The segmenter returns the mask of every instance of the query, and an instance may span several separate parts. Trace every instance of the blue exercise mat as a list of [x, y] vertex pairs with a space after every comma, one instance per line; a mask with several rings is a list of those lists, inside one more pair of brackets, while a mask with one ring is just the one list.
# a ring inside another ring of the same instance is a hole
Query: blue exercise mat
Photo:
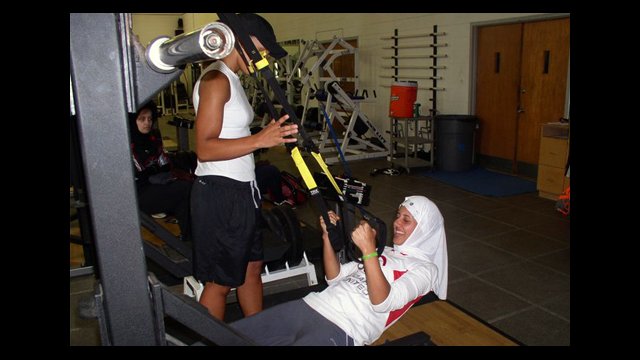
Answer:
[[431, 177], [446, 184], [461, 188], [471, 192], [483, 195], [497, 197], [503, 197], [532, 192], [536, 192], [536, 185], [535, 181], [525, 179], [515, 176], [500, 173], [477, 167], [467, 171], [455, 172], [438, 171], [438, 170], [424, 172], [423, 175]]

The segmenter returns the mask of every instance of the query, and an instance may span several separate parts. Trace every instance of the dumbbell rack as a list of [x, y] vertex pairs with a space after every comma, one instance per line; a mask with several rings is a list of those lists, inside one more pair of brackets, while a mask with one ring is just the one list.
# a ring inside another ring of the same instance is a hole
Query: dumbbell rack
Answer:
[[[402, 80], [412, 80], [423, 79], [432, 81], [431, 87], [417, 87], [420, 89], [431, 91], [429, 114], [434, 117], [437, 113], [437, 93], [446, 89], [442, 87], [438, 87], [438, 80], [442, 80], [442, 76], [438, 74], [438, 70], [444, 70], [447, 66], [438, 65], [438, 59], [447, 58], [447, 54], [438, 54], [438, 48], [447, 46], [447, 43], [438, 43], [438, 37], [445, 36], [445, 32], [438, 32], [438, 25], [434, 25], [432, 33], [405, 35], [399, 35], [398, 29], [394, 29], [394, 35], [390, 37], [384, 37], [380, 40], [393, 40], [393, 45], [382, 48], [386, 50], [393, 49], [393, 55], [389, 56], [383, 56], [382, 59], [389, 59], [393, 60], [393, 65], [382, 66], [383, 69], [393, 69], [393, 75], [380, 75], [381, 78], [391, 78], [395, 82]], [[409, 39], [411, 38], [430, 38], [433, 40], [428, 44], [423, 44], [399, 45], [399, 39]], [[431, 59], [431, 65], [399, 65], [400, 59]], [[431, 54], [414, 54], [410, 55], [400, 54], [400, 50], [413, 49], [420, 49], [427, 48], [432, 49]], [[432, 70], [431, 76], [408, 74], [410, 73], [400, 74], [400, 70]], [[391, 84], [384, 84], [383, 87], [391, 87]]]

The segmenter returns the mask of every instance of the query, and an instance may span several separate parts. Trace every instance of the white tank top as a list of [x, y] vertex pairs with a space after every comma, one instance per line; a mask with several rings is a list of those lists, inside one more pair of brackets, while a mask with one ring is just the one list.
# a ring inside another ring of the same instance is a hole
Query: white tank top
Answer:
[[[253, 120], [254, 116], [253, 110], [247, 98], [243, 87], [237, 74], [230, 70], [224, 62], [220, 61], [215, 61], [204, 70], [194, 87], [193, 94], [193, 102], [196, 113], [199, 105], [199, 88], [200, 82], [203, 76], [210, 71], [217, 70], [227, 76], [230, 84], [230, 99], [224, 106], [223, 119], [223, 123], [220, 135], [220, 139], [235, 139], [252, 135], [249, 127]], [[255, 165], [253, 152], [238, 158], [226, 160], [201, 162], [197, 160], [197, 167], [195, 173], [198, 176], [213, 175], [224, 176], [238, 181], [247, 182], [255, 182]]]

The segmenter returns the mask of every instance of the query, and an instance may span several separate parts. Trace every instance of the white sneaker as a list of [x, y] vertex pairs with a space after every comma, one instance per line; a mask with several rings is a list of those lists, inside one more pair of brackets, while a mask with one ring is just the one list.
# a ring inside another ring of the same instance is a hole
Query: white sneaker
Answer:
[[162, 219], [166, 217], [167, 215], [164, 213], [159, 213], [155, 214], [152, 214], [151, 216], [156, 219]]

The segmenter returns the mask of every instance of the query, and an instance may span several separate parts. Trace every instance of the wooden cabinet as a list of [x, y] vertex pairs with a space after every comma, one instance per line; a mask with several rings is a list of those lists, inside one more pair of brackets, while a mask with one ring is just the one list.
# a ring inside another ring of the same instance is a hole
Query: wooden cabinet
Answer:
[[537, 188], [539, 192], [539, 196], [550, 199], [557, 200], [558, 196], [569, 186], [569, 178], [565, 176], [569, 150], [570, 129], [568, 124], [552, 123], [542, 125], [539, 157], [539, 161], [537, 183]]

